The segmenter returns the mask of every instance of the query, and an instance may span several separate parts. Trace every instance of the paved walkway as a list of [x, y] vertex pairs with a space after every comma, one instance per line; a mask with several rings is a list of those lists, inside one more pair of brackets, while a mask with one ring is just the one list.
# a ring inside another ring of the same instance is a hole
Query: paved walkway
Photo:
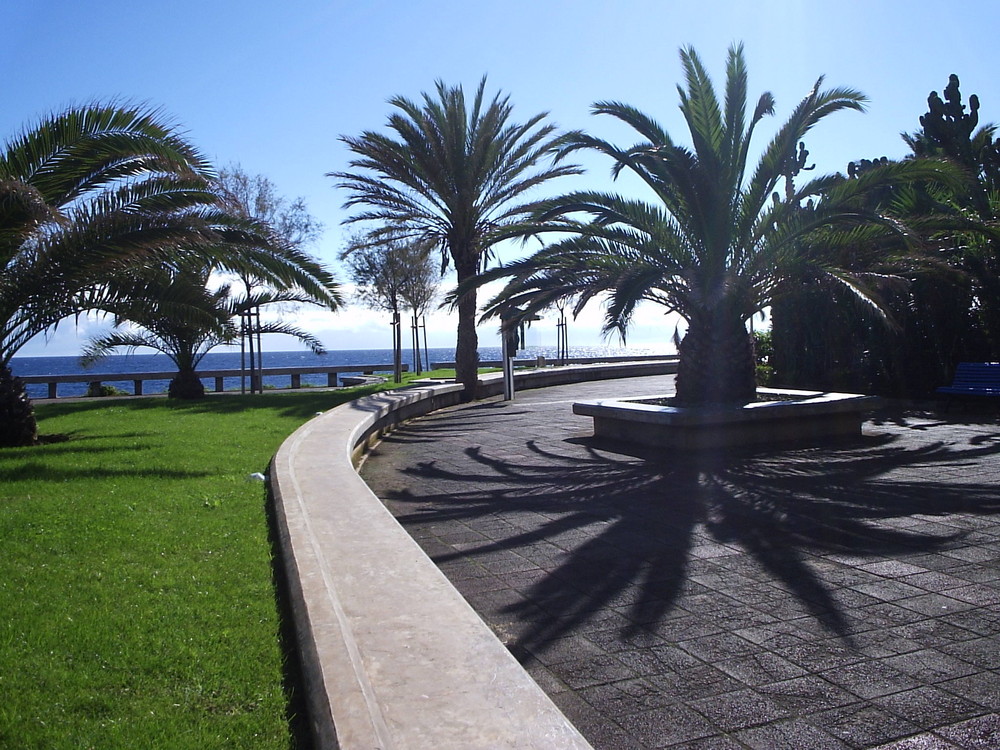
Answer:
[[999, 748], [1000, 729], [1000, 422], [958, 412], [950, 420], [921, 412], [882, 417], [867, 423], [861, 442], [703, 460], [617, 449], [592, 439], [591, 419], [572, 415], [571, 401], [615, 395], [671, 393], [672, 376], [562, 386], [520, 393], [514, 402], [487, 402], [454, 407], [415, 421], [389, 436], [363, 466], [363, 477], [560, 707], [597, 748]]

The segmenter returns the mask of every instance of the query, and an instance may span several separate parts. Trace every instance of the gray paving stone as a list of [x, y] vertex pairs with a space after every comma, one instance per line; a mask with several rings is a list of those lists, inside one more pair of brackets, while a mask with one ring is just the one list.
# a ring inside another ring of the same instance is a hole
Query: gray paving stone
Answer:
[[756, 645], [733, 633], [726, 632], [695, 639], [680, 641], [679, 646], [696, 657], [710, 663], [716, 663], [732, 657], [746, 656], [754, 653], [759, 649]]
[[918, 587], [912, 586], [897, 580], [883, 580], [873, 583], [858, 585], [853, 589], [883, 601], [896, 601], [925, 594], [926, 592]]
[[788, 710], [770, 699], [767, 695], [750, 688], [746, 688], [690, 702], [690, 706], [696, 710], [725, 732], [731, 732], [774, 721], [789, 716]]
[[961, 747], [971, 750], [994, 750], [1000, 746], [1000, 716], [994, 713], [938, 729], [937, 733]]
[[887, 658], [883, 663], [909, 675], [924, 683], [931, 684], [954, 678], [968, 675], [975, 672], [975, 668], [967, 662], [936, 649], [926, 648], [920, 650]]
[[939, 647], [945, 644], [956, 643], [977, 638], [977, 634], [965, 628], [959, 627], [948, 622], [941, 618], [929, 618], [919, 622], [890, 629], [886, 631], [891, 637], [896, 638], [906, 639], [926, 647]]
[[820, 711], [857, 703], [857, 697], [845, 690], [814, 674], [761, 686], [757, 689], [776, 704], [785, 708], [789, 715], [805, 716]]
[[905, 576], [910, 576], [921, 573], [926, 573], [927, 569], [920, 566], [894, 560], [886, 560], [859, 566], [859, 569], [874, 573], [878, 575], [893, 578], [899, 578]]
[[687, 669], [682, 672], [666, 672], [646, 677], [647, 681], [660, 691], [681, 701], [691, 701], [735, 691], [744, 687], [743, 683], [710, 665], [701, 664]]
[[937, 619], [970, 631], [979, 636], [993, 636], [1000, 631], [1000, 613], [993, 608], [984, 608], [979, 607], [946, 614]]
[[740, 742], [755, 750], [823, 750], [835, 750], [852, 747], [803, 720], [793, 719], [773, 723], [739, 732], [736, 736]]
[[844, 669], [848, 666], [865, 660], [864, 654], [835, 639], [826, 639], [821, 641], [804, 642], [784, 649], [783, 654], [786, 658], [812, 672], [819, 673], [828, 670]]
[[825, 671], [819, 674], [825, 679], [864, 699], [869, 699], [914, 688], [920, 684], [916, 679], [883, 661], [866, 660]]
[[570, 687], [575, 689], [628, 679], [636, 677], [635, 673], [621, 662], [610, 655], [598, 655], [559, 662], [557, 670], [553, 665], [547, 665], [561, 677]]
[[976, 584], [969, 585], [950, 589], [946, 592], [949, 597], [975, 605], [980, 606], [995, 604], [1000, 602], [1000, 589], [992, 585]]
[[981, 669], [990, 670], [1000, 669], [1000, 649], [996, 638], [990, 637], [986, 637], [943, 645], [942, 650], [954, 657], [965, 661]]
[[687, 670], [701, 668], [706, 665], [679, 647], [669, 644], [649, 648], [631, 649], [615, 653], [616, 657], [630, 668], [638, 675], [645, 676], [683, 673]]
[[750, 686], [760, 686], [782, 681], [805, 675], [806, 670], [776, 654], [768, 651], [758, 650], [744, 656], [715, 662], [716, 667], [746, 684]]
[[897, 603], [902, 607], [930, 616], [938, 616], [972, 608], [974, 605], [943, 594], [931, 593], [899, 600]]
[[811, 720], [831, 734], [856, 748], [870, 747], [896, 740], [916, 733], [919, 725], [905, 719], [886, 709], [870, 704], [857, 704], [816, 713]]
[[973, 565], [962, 565], [951, 568], [949, 572], [953, 576], [974, 582], [994, 582], [1000, 579], [1000, 566], [990, 565], [991, 566]]
[[668, 746], [672, 748], [681, 748], [684, 750], [743, 750], [744, 746], [727, 736], [721, 735], [714, 735], [706, 737], [681, 742]]
[[994, 711], [1000, 710], [1000, 673], [993, 671], [978, 671], [968, 675], [952, 680], [939, 683], [939, 687], [966, 698]]
[[923, 686], [916, 689], [874, 699], [872, 703], [883, 707], [923, 727], [934, 728], [983, 715], [985, 711], [978, 704], [932, 686]]
[[944, 739], [938, 735], [931, 733], [924, 733], [896, 741], [878, 746], [875, 750], [953, 750], [959, 746]]
[[674, 704], [675, 700], [645, 680], [635, 679], [613, 683], [609, 683], [580, 690], [578, 694], [585, 700], [603, 713], [614, 715], [625, 715], [633, 713], [640, 713]]
[[674, 704], [646, 712], [624, 716], [620, 725], [645, 747], [656, 748], [668, 747], [683, 744], [687, 746], [694, 740], [718, 735], [718, 730], [700, 714], [683, 704]]

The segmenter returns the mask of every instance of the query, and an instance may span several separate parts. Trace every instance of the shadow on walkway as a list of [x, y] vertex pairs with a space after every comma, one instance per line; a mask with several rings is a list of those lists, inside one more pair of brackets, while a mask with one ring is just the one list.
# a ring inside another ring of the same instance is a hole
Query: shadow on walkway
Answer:
[[[1000, 512], [1000, 491], [991, 483], [955, 482], [955, 472], [1000, 454], [1000, 438], [986, 435], [960, 446], [943, 442], [912, 444], [893, 434], [820, 447], [751, 454], [669, 457], [645, 452], [623, 455], [592, 439], [563, 442], [566, 452], [542, 449], [536, 441], [522, 439], [518, 458], [494, 456], [479, 448], [466, 448], [460, 471], [453, 462], [425, 461], [404, 471], [430, 491], [426, 495], [407, 490], [388, 494], [401, 524], [430, 526], [450, 521], [489, 523], [493, 518], [510, 519], [514, 526], [455, 552], [430, 551], [438, 565], [470, 558], [487, 565], [498, 554], [516, 550], [543, 569], [523, 597], [505, 608], [526, 624], [511, 647], [515, 654], [540, 653], [555, 639], [575, 631], [610, 606], [624, 607], [629, 621], [622, 634], [626, 638], [668, 616], [687, 584], [689, 561], [727, 547], [748, 551], [778, 585], [792, 593], [826, 629], [850, 644], [850, 623], [832, 595], [833, 587], [807, 559], [810, 553], [860, 556], [929, 553], [961, 544], [961, 534], [920, 533], [892, 520], [917, 515]], [[397, 441], [425, 440], [438, 429], [419, 425], [399, 430]], [[521, 515], [532, 521], [516, 526]]]

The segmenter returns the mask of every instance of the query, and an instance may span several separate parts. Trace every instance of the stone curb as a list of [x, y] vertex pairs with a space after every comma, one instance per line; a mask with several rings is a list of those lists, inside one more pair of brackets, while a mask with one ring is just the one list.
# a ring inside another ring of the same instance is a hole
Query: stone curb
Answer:
[[[360, 478], [354, 467], [364, 451], [394, 424], [459, 402], [461, 385], [445, 384], [379, 393], [338, 407], [313, 419], [287, 438], [272, 461], [269, 479], [305, 683], [304, 687], [316, 746], [324, 748], [531, 749], [590, 748], [588, 744]], [[666, 372], [669, 362], [559, 367], [515, 375], [517, 388]], [[484, 376], [480, 384], [481, 396], [502, 392], [502, 375]]]

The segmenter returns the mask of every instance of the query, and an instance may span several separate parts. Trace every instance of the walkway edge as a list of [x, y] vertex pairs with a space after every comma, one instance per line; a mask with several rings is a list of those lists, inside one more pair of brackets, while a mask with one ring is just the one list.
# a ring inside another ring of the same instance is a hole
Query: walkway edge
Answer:
[[[314, 737], [319, 748], [405, 748], [468, 749], [533, 748], [552, 750], [590, 747], [356, 473], [355, 462], [367, 446], [394, 424], [458, 402], [462, 387], [448, 384], [374, 394], [317, 416], [290, 436], [273, 459], [269, 478], [275, 509], [278, 540], [286, 572]], [[634, 367], [606, 365], [549, 369], [540, 374], [518, 375], [519, 387], [634, 375]], [[482, 385], [487, 392], [503, 385], [487, 375]]]

